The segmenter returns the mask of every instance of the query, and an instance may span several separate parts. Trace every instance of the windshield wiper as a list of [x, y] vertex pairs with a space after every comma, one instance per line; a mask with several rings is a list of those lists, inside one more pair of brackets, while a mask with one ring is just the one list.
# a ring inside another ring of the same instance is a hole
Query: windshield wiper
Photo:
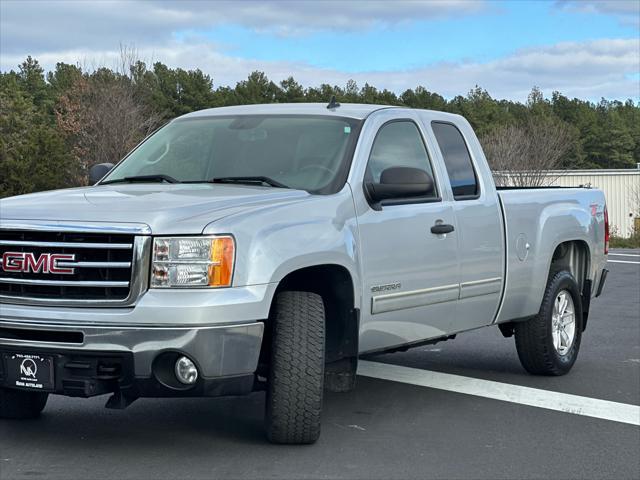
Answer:
[[157, 175], [150, 175], [130, 176], [112, 180], [108, 180], [100, 183], [100, 185], [112, 184], [115, 183], [154, 182], [181, 183], [173, 177], [166, 175], [159, 174]]
[[231, 176], [229, 177], [223, 177], [215, 178], [208, 180], [208, 183], [228, 183], [251, 184], [266, 184], [266, 185], [278, 188], [291, 188], [286, 185], [279, 182], [269, 177], [263, 176]]

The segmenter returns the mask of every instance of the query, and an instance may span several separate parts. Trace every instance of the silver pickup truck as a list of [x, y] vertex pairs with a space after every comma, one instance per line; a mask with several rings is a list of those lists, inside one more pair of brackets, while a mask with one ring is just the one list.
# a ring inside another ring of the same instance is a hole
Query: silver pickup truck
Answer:
[[341, 105], [333, 101], [329, 104], [287, 104], [215, 108], [176, 118], [148, 138], [116, 166], [101, 163], [91, 170], [94, 186], [17, 196], [0, 201], [0, 418], [32, 418], [42, 412], [49, 394], [85, 397], [110, 394], [106, 407], [123, 408], [139, 397], [239, 395], [265, 389], [267, 438], [276, 443], [312, 443], [319, 437], [323, 390], [345, 391], [354, 387], [359, 355], [386, 352], [452, 339], [461, 332], [496, 325], [506, 337], [514, 336], [521, 365], [532, 374], [563, 375], [576, 361], [592, 298], [600, 294], [607, 274], [608, 222], [603, 192], [588, 188], [497, 189], [478, 140], [468, 122], [460, 116], [440, 112], [371, 105]]

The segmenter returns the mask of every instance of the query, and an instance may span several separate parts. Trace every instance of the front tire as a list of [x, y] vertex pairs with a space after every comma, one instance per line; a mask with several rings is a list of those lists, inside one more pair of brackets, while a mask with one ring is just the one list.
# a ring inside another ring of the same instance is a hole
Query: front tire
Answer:
[[271, 357], [266, 404], [266, 430], [269, 441], [281, 444], [312, 444], [320, 437], [320, 418], [322, 406], [325, 354], [325, 314], [323, 300], [318, 294], [307, 292], [285, 291], [278, 294], [270, 320], [273, 328], [272, 334]]
[[539, 313], [533, 318], [525, 322], [517, 323], [515, 327], [515, 338], [518, 355], [522, 365], [531, 374], [540, 375], [559, 376], [568, 373], [577, 359], [581, 341], [583, 322], [581, 297], [578, 284], [569, 271], [559, 271], [550, 278], [543, 299]]
[[7, 419], [29, 419], [38, 417], [44, 408], [48, 398], [48, 393], [27, 391], [5, 388], [0, 388], [0, 418]]

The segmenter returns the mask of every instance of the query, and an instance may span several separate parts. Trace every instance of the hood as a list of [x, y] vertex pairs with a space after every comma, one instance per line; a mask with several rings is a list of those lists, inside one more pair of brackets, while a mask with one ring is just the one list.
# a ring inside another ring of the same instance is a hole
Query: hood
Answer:
[[213, 184], [115, 184], [53, 191], [18, 196], [0, 200], [0, 222], [14, 220], [64, 221], [75, 222], [134, 223], [149, 225], [153, 234], [199, 234], [208, 224], [226, 216], [254, 208], [300, 200], [310, 196], [305, 191], [256, 186]]

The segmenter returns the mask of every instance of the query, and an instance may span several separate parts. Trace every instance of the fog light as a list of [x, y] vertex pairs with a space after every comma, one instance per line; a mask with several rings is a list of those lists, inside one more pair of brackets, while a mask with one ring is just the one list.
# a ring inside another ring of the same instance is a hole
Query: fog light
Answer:
[[175, 366], [175, 374], [177, 378], [181, 383], [185, 384], [190, 385], [194, 384], [197, 380], [198, 376], [198, 371], [196, 365], [187, 356], [182, 356], [176, 361]]

